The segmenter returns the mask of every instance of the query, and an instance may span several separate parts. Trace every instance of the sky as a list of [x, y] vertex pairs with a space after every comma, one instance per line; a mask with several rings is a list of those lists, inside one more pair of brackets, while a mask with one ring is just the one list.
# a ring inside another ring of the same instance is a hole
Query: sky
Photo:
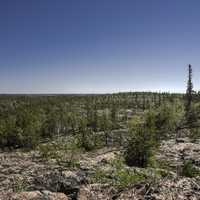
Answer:
[[200, 0], [194, 0], [72, 0], [0, 0], [0, 93], [108, 93], [130, 91], [159, 91], [184, 92], [186, 88], [187, 76], [187, 65], [192, 63], [194, 90], [200, 90]]

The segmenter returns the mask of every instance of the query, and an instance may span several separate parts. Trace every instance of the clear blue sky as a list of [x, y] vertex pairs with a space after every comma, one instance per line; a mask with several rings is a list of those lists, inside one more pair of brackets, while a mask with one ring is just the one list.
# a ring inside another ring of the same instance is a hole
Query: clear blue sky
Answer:
[[200, 0], [194, 0], [0, 0], [0, 93], [79, 93], [133, 91], [147, 90], [178, 91], [184, 91], [186, 86], [187, 72], [187, 64], [191, 63], [193, 67], [195, 89], [200, 89]]

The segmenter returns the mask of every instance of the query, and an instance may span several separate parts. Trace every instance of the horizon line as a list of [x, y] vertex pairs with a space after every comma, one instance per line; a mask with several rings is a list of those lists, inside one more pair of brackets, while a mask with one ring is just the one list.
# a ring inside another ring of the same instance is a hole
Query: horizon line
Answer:
[[39, 95], [37, 96], [42, 95], [40, 96], [45, 95], [49, 96], [58, 95], [108, 95], [124, 93], [159, 93], [163, 94], [161, 93], [176, 94], [185, 94], [185, 92], [181, 91], [144, 91], [140, 90], [142, 91], [127, 91], [111, 92], [80, 92], [64, 93], [53, 93], [55, 92], [48, 93], [44, 92], [43, 94], [42, 92], [34, 93], [36, 92], [32, 93], [33, 92], [27, 93], [29, 92], [21, 93], [16, 92], [18, 93], [16, 93], [12, 92], [14, 93], [7, 92], [9, 93], [0, 93], [0, 96], [10, 95], [14, 95], [18, 96], [17, 95], [21, 96], [25, 95], [23, 96]]

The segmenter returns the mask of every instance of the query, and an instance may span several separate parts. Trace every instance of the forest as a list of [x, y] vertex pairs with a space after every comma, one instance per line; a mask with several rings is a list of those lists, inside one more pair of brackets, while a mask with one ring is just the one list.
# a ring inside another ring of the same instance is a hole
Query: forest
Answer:
[[[0, 194], [5, 196], [4, 191], [16, 192], [20, 195], [24, 191], [40, 191], [37, 195], [43, 195], [45, 190], [66, 194], [68, 199], [106, 199], [161, 199], [168, 199], [169, 193], [175, 200], [178, 195], [186, 196], [185, 191], [196, 199], [199, 194], [198, 178], [200, 174], [198, 155], [200, 151], [200, 92], [193, 90], [192, 75], [192, 66], [189, 64], [186, 94], [162, 92], [126, 92], [112, 94], [56, 95], [0, 95], [0, 161], [1, 171], [6, 171], [1, 173]], [[178, 188], [182, 191], [175, 190], [165, 194], [166, 188], [162, 185], [164, 180], [168, 183], [167, 187]], [[197, 187], [196, 193], [192, 194], [194, 190], [194, 181]], [[185, 179], [188, 186], [184, 185]], [[182, 185], [177, 186], [181, 181]], [[111, 192], [109, 188], [114, 188]], [[23, 198], [18, 195], [18, 199]]]
[[[60, 136], [65, 136], [69, 135], [76, 136], [81, 136], [84, 130], [86, 138], [100, 132], [104, 132], [104, 134], [113, 130], [123, 129], [127, 129], [130, 123], [130, 119], [133, 117], [143, 117], [151, 113], [159, 118], [161, 117], [168, 118], [162, 120], [174, 120], [174, 129], [178, 118], [184, 117], [184, 95], [182, 94], [159, 93], [145, 92], [131, 92], [129, 93], [125, 93], [98, 95], [55, 95], [50, 96], [34, 95], [17, 96], [3, 95], [0, 98], [0, 119], [1, 123], [0, 132], [0, 147], [12, 149], [19, 148], [35, 148], [40, 142]], [[198, 94], [193, 94], [197, 102], [200, 97]], [[166, 128], [170, 129], [171, 125], [165, 124]], [[162, 122], [158, 122], [157, 126], [160, 126]], [[91, 139], [88, 139], [88, 146]], [[198, 106], [196, 102], [194, 106]]]

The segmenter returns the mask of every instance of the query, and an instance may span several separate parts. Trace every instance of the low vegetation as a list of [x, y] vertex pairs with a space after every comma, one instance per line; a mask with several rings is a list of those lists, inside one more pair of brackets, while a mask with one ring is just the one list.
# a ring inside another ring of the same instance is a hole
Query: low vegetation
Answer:
[[191, 161], [185, 161], [183, 164], [181, 175], [187, 177], [191, 177], [189, 178], [195, 177], [200, 175], [200, 170], [195, 167]]

